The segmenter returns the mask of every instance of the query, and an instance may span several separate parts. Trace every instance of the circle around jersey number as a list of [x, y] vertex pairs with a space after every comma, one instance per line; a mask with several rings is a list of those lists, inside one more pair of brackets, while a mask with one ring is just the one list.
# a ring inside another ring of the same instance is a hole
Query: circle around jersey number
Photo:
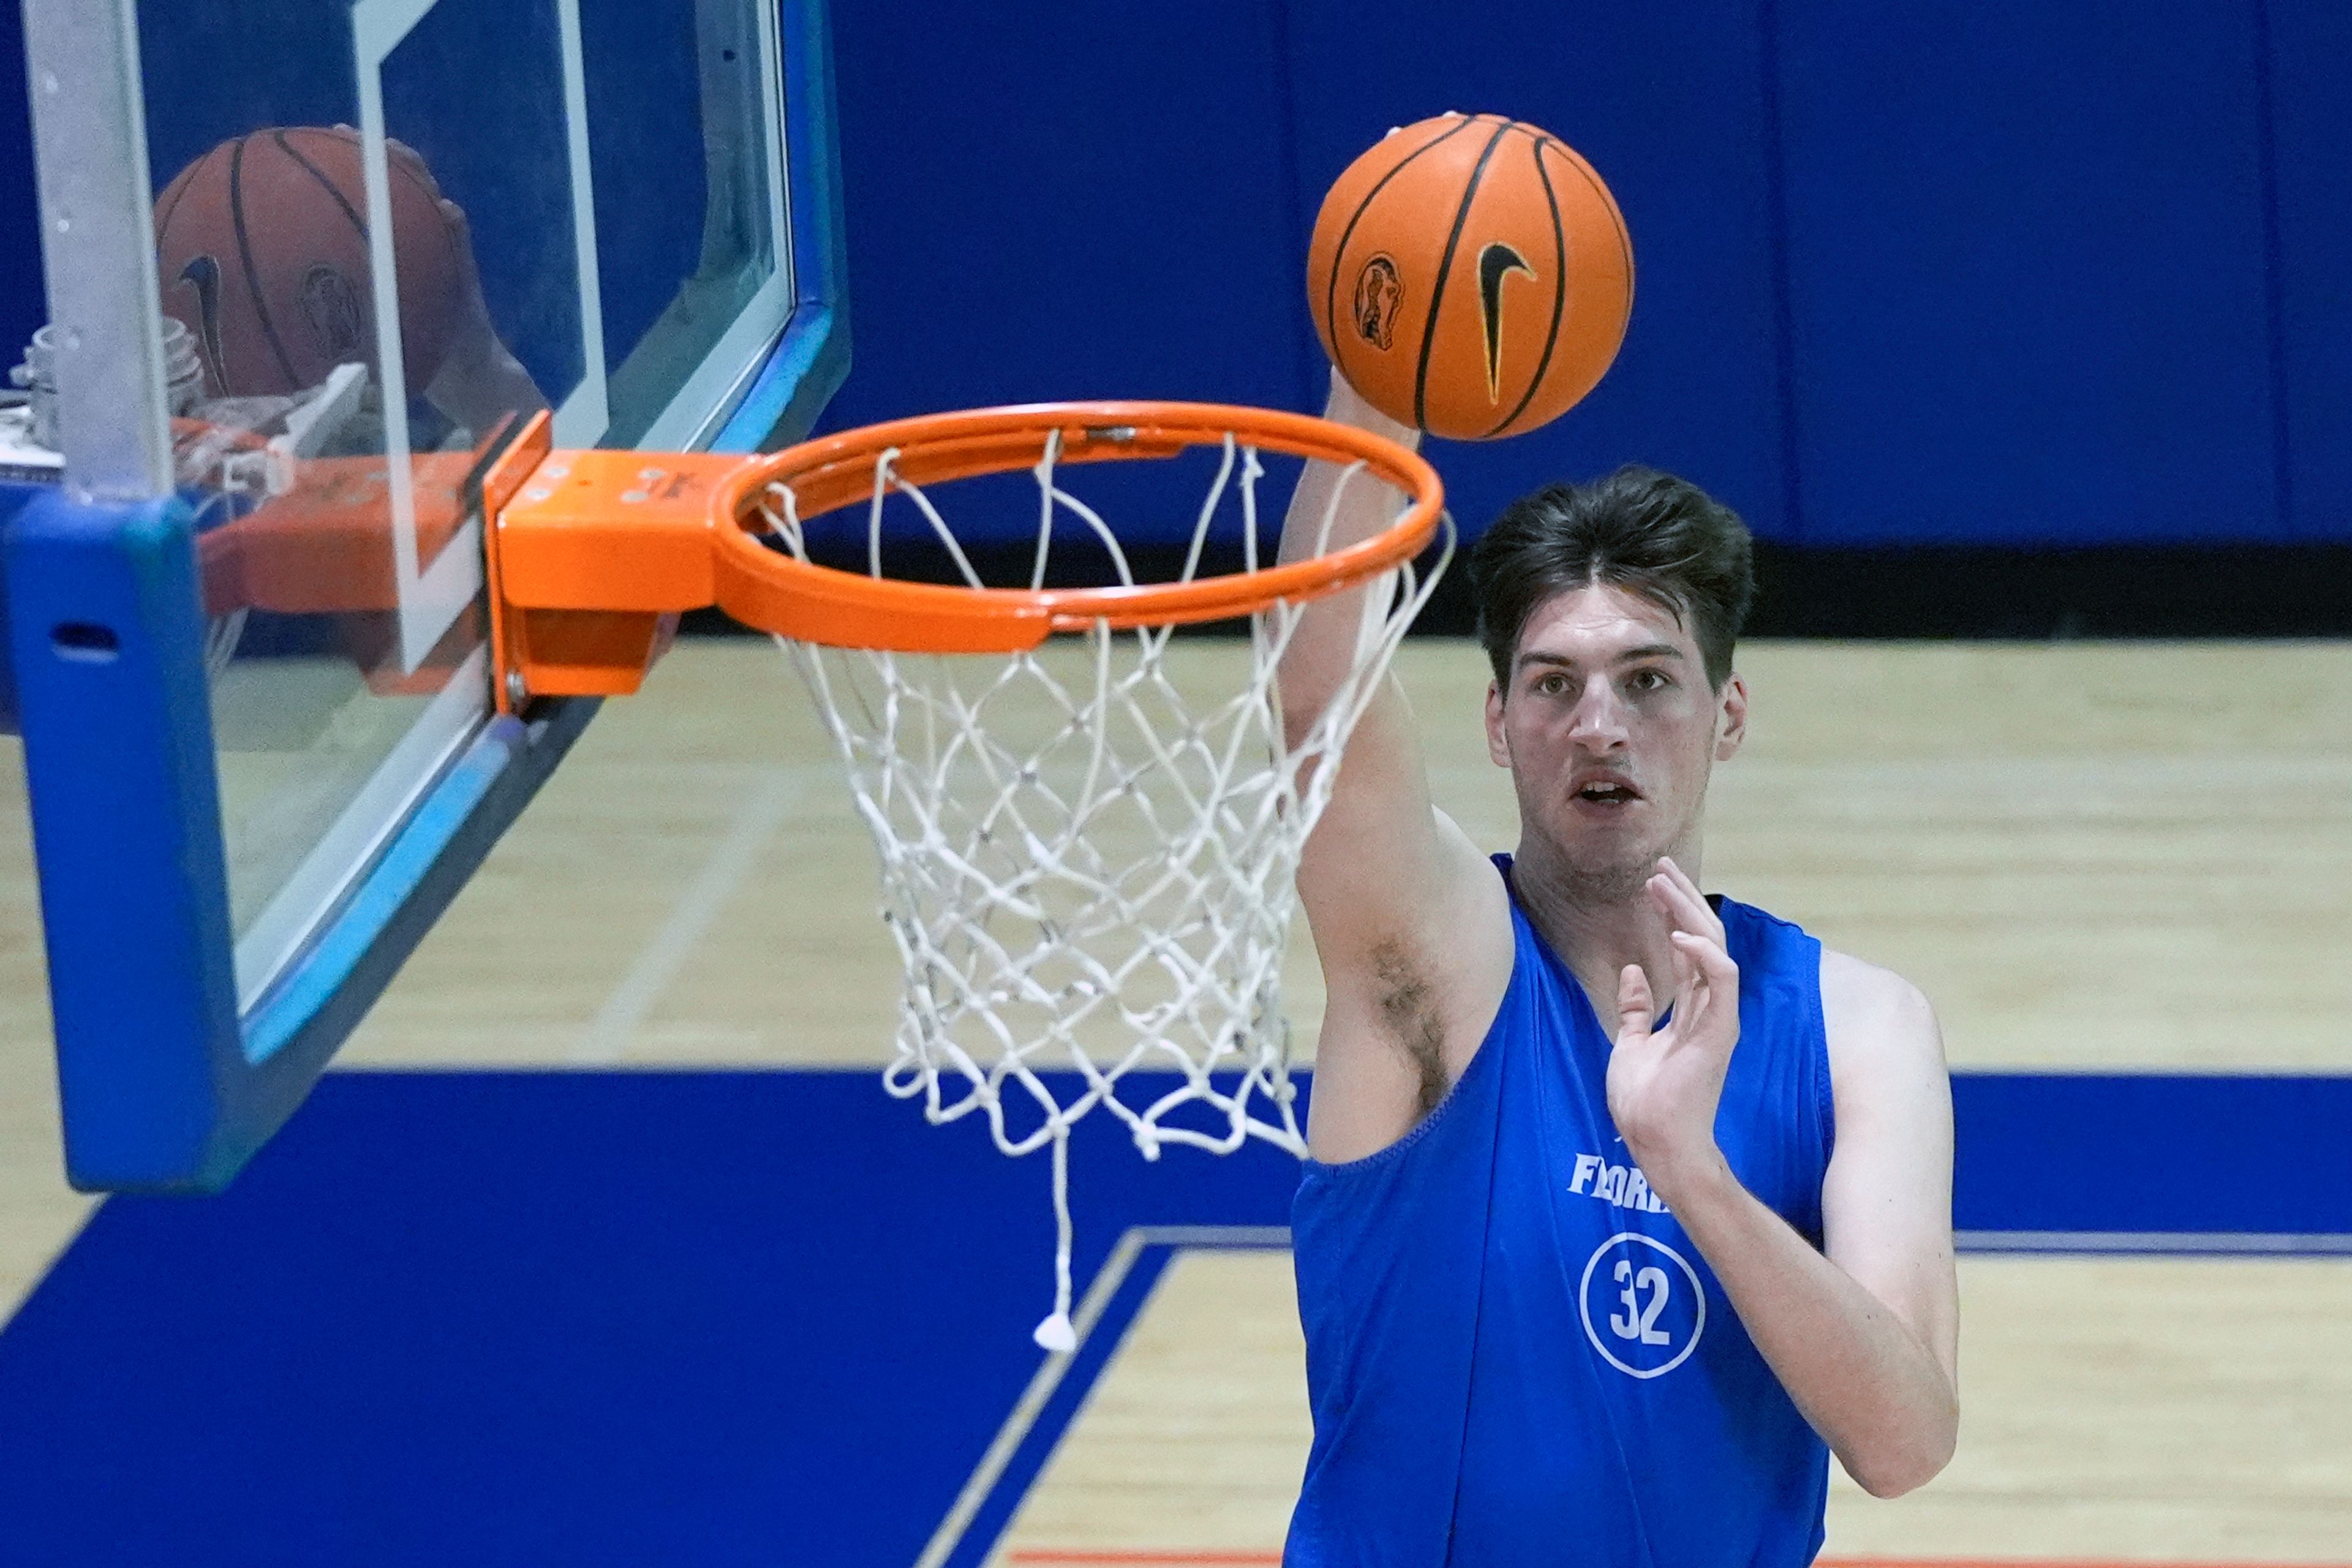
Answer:
[[[1603, 1242], [1588, 1261], [1580, 1282], [1580, 1313], [1588, 1340], [1604, 1359], [1620, 1371], [1637, 1379], [1655, 1378], [1679, 1366], [1695, 1351], [1706, 1323], [1706, 1296], [1698, 1276], [1688, 1261], [1668, 1245], [1638, 1232], [1621, 1232]], [[1628, 1242], [1656, 1250], [1676, 1268], [1695, 1306], [1686, 1341], [1663, 1363], [1644, 1368], [1630, 1363], [1612, 1349], [1595, 1322], [1591, 1306], [1594, 1275], [1612, 1254], [1618, 1254], [1617, 1265], [1602, 1283], [1615, 1309], [1606, 1315], [1610, 1336], [1629, 1345], [1673, 1343], [1673, 1335], [1657, 1325], [1676, 1288], [1672, 1277], [1654, 1263], [1644, 1264], [1640, 1254]]]

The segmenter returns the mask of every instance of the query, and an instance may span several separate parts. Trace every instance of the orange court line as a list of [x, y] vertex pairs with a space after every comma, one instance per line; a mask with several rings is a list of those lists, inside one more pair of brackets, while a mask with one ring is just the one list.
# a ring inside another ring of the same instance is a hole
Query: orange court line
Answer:
[[[1003, 1560], [1016, 1568], [1059, 1566], [1066, 1568], [1278, 1568], [1282, 1554], [1277, 1551], [1097, 1549], [1016, 1548]], [[1822, 1557], [1814, 1568], [2268, 1568], [2263, 1564], [2250, 1563], [2161, 1563], [2146, 1560], [1889, 1558]]]

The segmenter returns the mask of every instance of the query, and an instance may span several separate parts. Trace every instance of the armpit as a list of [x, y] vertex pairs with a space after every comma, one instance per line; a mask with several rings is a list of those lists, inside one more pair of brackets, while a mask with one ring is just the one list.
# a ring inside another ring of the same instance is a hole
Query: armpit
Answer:
[[1443, 1100], [1450, 1086], [1444, 1056], [1444, 1030], [1426, 967], [1401, 943], [1391, 941], [1376, 945], [1370, 955], [1375, 979], [1377, 1005], [1385, 1030], [1411, 1065], [1416, 1078], [1416, 1119], [1427, 1116]]

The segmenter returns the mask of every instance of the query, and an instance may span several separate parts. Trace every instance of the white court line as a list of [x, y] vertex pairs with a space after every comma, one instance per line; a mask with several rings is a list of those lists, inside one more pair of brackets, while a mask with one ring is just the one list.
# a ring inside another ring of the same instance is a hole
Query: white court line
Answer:
[[[961, 1543], [965, 1533], [1077, 1356], [1146, 1247], [1157, 1245], [1187, 1250], [1222, 1248], [1260, 1249], [1287, 1247], [1290, 1237], [1286, 1226], [1149, 1226], [1128, 1228], [1091, 1283], [1074, 1318], [1076, 1344], [1070, 1352], [1048, 1353], [916, 1563], [915, 1568], [939, 1568]], [[1143, 1308], [1129, 1322], [1139, 1321]]]
[[[958, 1548], [1061, 1382], [1147, 1247], [1160, 1245], [1185, 1250], [1286, 1248], [1291, 1240], [1288, 1229], [1277, 1226], [1160, 1226], [1129, 1227], [1090, 1285], [1074, 1320], [1078, 1346], [1071, 1352], [1046, 1356], [918, 1560], [914, 1568], [939, 1568]], [[2058, 1232], [1959, 1232], [1962, 1251], [2039, 1253], [2048, 1255], [2113, 1253], [2148, 1250], [2152, 1246], [2240, 1256], [2271, 1250], [2280, 1242], [2296, 1243], [2311, 1254], [2352, 1250], [2352, 1237], [2335, 1236], [2301, 1237]], [[1139, 1322], [1148, 1304], [1128, 1321]]]
[[743, 883], [762, 848], [786, 819], [819, 769], [801, 767], [768, 771], [762, 784], [738, 810], [730, 829], [674, 905], [667, 920], [623, 975], [570, 1054], [570, 1060], [580, 1065], [609, 1065], [622, 1060], [638, 1026], [667, 989], [687, 959]]

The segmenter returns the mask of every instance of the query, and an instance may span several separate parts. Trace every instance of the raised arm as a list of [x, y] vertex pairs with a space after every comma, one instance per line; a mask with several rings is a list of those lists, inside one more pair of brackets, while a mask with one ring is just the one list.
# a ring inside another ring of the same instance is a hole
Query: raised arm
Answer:
[[[1512, 949], [1507, 894], [1497, 875], [1458, 827], [1433, 806], [1410, 704], [1393, 675], [1384, 678], [1349, 739], [1329, 805], [1305, 848], [1297, 881], [1326, 980], [1328, 1004], [1318, 1051], [1308, 1141], [1317, 1158], [1334, 1163], [1366, 1156], [1398, 1140], [1437, 1102], [1475, 1050], [1507, 984]], [[1318, 601], [1307, 609], [1278, 672], [1286, 723], [1295, 738], [1319, 714], [1352, 660], [1362, 608], [1360, 590]], [[1327, 463], [1307, 464], [1285, 521], [1284, 560], [1313, 552], [1329, 517], [1328, 549], [1370, 537], [1392, 521], [1395, 494], [1375, 479]], [[1412, 446], [1419, 433], [1384, 418], [1335, 376], [1328, 416]]]

